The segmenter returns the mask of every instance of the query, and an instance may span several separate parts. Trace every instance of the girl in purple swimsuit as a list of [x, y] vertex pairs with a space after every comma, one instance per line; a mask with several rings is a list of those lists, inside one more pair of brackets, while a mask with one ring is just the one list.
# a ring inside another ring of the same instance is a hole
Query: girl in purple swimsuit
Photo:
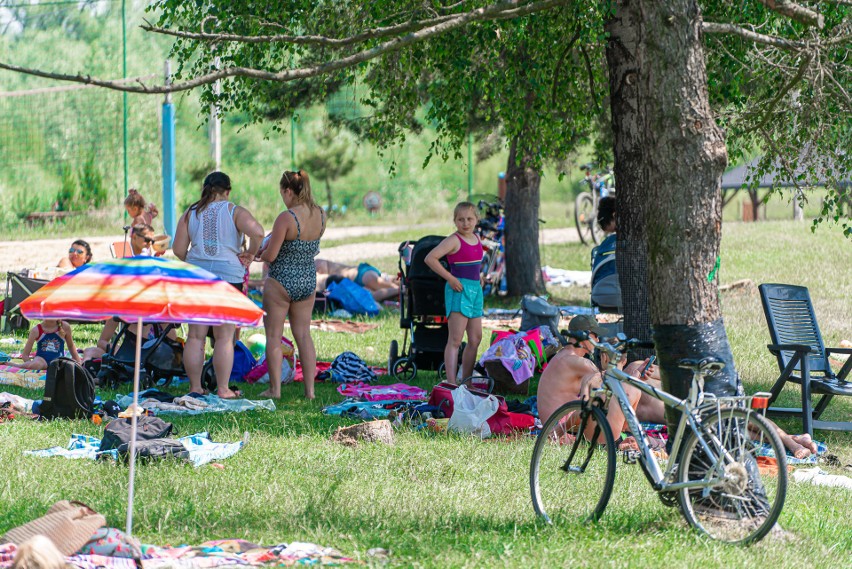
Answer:
[[[446, 280], [445, 291], [445, 302], [448, 319], [449, 337], [444, 354], [444, 359], [447, 381], [455, 384], [458, 370], [458, 351], [466, 331], [467, 345], [462, 355], [462, 377], [466, 378], [472, 375], [478, 349], [482, 336], [483, 294], [480, 279], [480, 273], [483, 254], [482, 246], [478, 236], [474, 233], [478, 220], [477, 208], [470, 202], [461, 202], [454, 209], [454, 222], [457, 229], [456, 233], [447, 237], [427, 255], [425, 262], [437, 274]], [[446, 255], [450, 270], [444, 269], [439, 260]]]

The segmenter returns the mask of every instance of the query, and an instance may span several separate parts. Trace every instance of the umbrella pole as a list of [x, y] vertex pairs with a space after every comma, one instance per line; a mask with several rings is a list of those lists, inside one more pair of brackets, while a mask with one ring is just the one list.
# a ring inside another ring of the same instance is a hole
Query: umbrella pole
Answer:
[[137, 414], [139, 394], [139, 382], [141, 358], [142, 332], [143, 323], [141, 316], [137, 321], [134, 374], [133, 379], [133, 396], [131, 426], [131, 433], [129, 451], [130, 452], [129, 473], [128, 508], [126, 522], [126, 533], [128, 537], [132, 535], [132, 526], [134, 494], [135, 464], [136, 454]]

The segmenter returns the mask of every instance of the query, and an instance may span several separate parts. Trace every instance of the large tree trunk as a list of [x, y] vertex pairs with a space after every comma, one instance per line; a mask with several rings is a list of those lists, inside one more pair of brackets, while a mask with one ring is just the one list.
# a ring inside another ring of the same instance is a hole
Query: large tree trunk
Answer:
[[[722, 321], [718, 291], [717, 260], [720, 252], [722, 208], [720, 180], [727, 163], [727, 155], [722, 132], [714, 122], [708, 99], [706, 68], [700, 33], [701, 18], [697, 0], [637, 0], [642, 19], [640, 30], [643, 57], [639, 69], [638, 96], [646, 175], [644, 219], [647, 240], [649, 309], [665, 388], [677, 396], [686, 396], [691, 380], [691, 373], [678, 367], [679, 359], [715, 356], [727, 363], [725, 371], [705, 384], [705, 389], [718, 394], [731, 394], [739, 383]], [[669, 424], [677, 418], [669, 414]]]
[[540, 172], [530, 167], [530, 158], [525, 149], [524, 142], [516, 138], [511, 141], [507, 167], [507, 189], [505, 203], [505, 253], [507, 288], [509, 296], [519, 296], [525, 294], [539, 294], [545, 291], [541, 273], [538, 228], [540, 196]]
[[[616, 11], [605, 27], [609, 35], [606, 52], [608, 65], [612, 124], [614, 136], [614, 168], [617, 192], [617, 267], [622, 294], [625, 333], [629, 337], [651, 342], [651, 323], [648, 305], [647, 255], [645, 226], [642, 220], [647, 177], [644, 171], [643, 139], [644, 133], [639, 110], [638, 89], [641, 55], [640, 26], [641, 14], [636, 1], [625, 0], [616, 3]], [[637, 350], [630, 354], [630, 360], [647, 355], [645, 351]]]

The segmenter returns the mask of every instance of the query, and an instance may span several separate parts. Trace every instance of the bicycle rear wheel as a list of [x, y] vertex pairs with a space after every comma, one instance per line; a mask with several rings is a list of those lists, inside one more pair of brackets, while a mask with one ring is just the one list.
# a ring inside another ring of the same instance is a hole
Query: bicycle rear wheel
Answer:
[[575, 222], [581, 242], [584, 244], [592, 244], [594, 240], [593, 234], [596, 214], [594, 199], [590, 193], [584, 192], [578, 195], [575, 200], [574, 214]]
[[[751, 410], [739, 408], [723, 408], [704, 417], [705, 438], [714, 456], [708, 456], [695, 433], [691, 433], [684, 446], [680, 464], [679, 482], [691, 482], [719, 478], [720, 482], [710, 487], [679, 490], [678, 497], [683, 515], [692, 526], [714, 539], [731, 543], [748, 544], [762, 539], [776, 523], [784, 504], [787, 485], [786, 452], [776, 431], [764, 418]], [[757, 451], [764, 444], [769, 446], [777, 458], [777, 471], [758, 468]]]
[[615, 476], [615, 443], [604, 413], [598, 406], [574, 400], [562, 406], [547, 420], [535, 444], [530, 467], [530, 485], [532, 501], [536, 513], [550, 523], [564, 521], [595, 521], [602, 515], [611, 495]]

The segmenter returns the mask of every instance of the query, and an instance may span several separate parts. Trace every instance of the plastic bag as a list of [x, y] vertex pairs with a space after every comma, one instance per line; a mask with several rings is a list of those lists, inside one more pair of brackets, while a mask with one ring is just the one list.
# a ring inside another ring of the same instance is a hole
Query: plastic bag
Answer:
[[452, 392], [454, 410], [446, 428], [450, 431], [473, 434], [477, 435], [482, 439], [488, 438], [491, 434], [491, 429], [486, 421], [498, 411], [499, 401], [495, 396], [479, 397], [471, 393], [464, 384]]
[[369, 291], [363, 287], [359, 286], [349, 279], [344, 278], [339, 281], [328, 284], [328, 298], [336, 302], [344, 309], [353, 314], [366, 314], [370, 316], [376, 316], [380, 311], [380, 309]]

